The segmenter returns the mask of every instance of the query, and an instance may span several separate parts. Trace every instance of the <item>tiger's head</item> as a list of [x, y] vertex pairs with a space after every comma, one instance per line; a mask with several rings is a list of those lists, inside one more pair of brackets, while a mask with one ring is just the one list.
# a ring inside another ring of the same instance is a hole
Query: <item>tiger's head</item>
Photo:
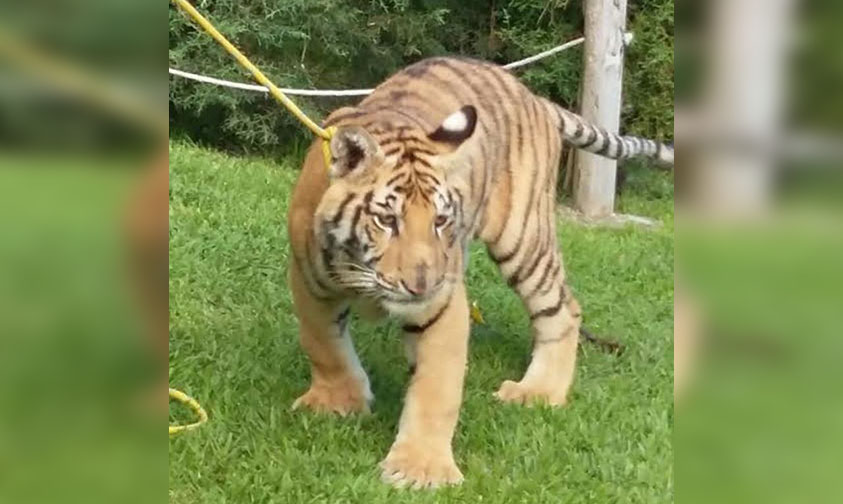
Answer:
[[393, 313], [407, 313], [423, 307], [438, 295], [449, 292], [462, 271], [464, 250], [469, 238], [469, 226], [463, 209], [471, 190], [466, 178], [469, 163], [458, 152], [461, 145], [472, 136], [477, 122], [476, 108], [466, 105], [450, 115], [434, 131], [425, 131], [422, 125], [388, 116], [379, 121], [360, 121], [338, 127], [330, 142], [332, 161], [329, 171], [330, 184], [317, 209], [315, 220], [315, 230], [322, 249], [323, 260], [336, 283], [342, 288], [379, 301], [384, 308]]

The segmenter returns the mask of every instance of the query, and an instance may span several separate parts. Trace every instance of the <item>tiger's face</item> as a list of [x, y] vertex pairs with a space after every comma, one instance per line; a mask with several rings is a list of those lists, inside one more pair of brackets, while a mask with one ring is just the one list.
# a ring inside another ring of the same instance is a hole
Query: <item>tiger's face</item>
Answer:
[[372, 133], [358, 126], [339, 127], [331, 141], [332, 163], [330, 170], [331, 182], [317, 209], [315, 227], [322, 250], [322, 258], [334, 280], [340, 287], [379, 301], [384, 308], [394, 313], [403, 313], [424, 307], [427, 302], [444, 292], [449, 292], [462, 270], [464, 248], [467, 242], [468, 226], [464, 214], [468, 185], [463, 176], [465, 162], [456, 153], [459, 146], [472, 135], [476, 122], [475, 108], [468, 106], [449, 116], [433, 133], [409, 126]]

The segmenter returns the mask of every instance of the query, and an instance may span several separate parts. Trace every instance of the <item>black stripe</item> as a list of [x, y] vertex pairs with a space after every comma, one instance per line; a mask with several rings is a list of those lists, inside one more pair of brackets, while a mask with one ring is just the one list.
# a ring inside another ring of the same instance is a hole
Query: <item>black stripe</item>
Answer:
[[321, 256], [326, 269], [329, 269], [332, 265], [334, 257], [333, 256], [333, 249], [337, 249], [336, 238], [331, 234], [327, 234], [326, 238], [328, 242], [326, 247], [321, 247]]
[[362, 206], [357, 206], [355, 210], [350, 229], [351, 239], [355, 239], [355, 231], [359, 222], [362, 212]]
[[[500, 105], [504, 102], [496, 87], [489, 81], [483, 77], [494, 76], [494, 73], [488, 74], [482, 74], [482, 73], [477, 76], [482, 82], [485, 92], [484, 94], [491, 94], [493, 102], [489, 103], [484, 102], [484, 109], [493, 111], [493, 113], [489, 115], [492, 118], [496, 132], [500, 134], [502, 123], [507, 132], [509, 125], [504, 116], [499, 119], [497, 114], [500, 110]], [[483, 125], [484, 121], [480, 120], [480, 124]], [[486, 144], [482, 143], [481, 146]]]
[[516, 130], [515, 134], [516, 144], [516, 151], [519, 159], [523, 157], [524, 141], [524, 135], [522, 122], [520, 119], [520, 115], [516, 112], [518, 116], [515, 121]]
[[341, 203], [337, 212], [332, 218], [330, 222], [335, 225], [339, 223], [342, 218], [344, 211], [346, 207], [356, 195], [350, 192], [346, 197]]
[[410, 94], [407, 90], [399, 89], [391, 90], [388, 94], [390, 100], [398, 101], [406, 97]]
[[[475, 203], [472, 215], [471, 223], [469, 228], [472, 233], [474, 232], [477, 218], [485, 207], [488, 179], [488, 175], [491, 168], [489, 166], [489, 156], [487, 150], [486, 142], [481, 142], [480, 145], [482, 161], [478, 166], [472, 166], [472, 173], [477, 170], [482, 170], [482, 181], [480, 194], [476, 196], [472, 194]], [[488, 135], [483, 136], [488, 137]]]
[[589, 147], [596, 142], [598, 138], [598, 134], [597, 127], [590, 127], [589, 136], [587, 140], [583, 143], [578, 146], [584, 149]]
[[562, 111], [562, 108], [554, 103], [551, 103], [552, 109], [556, 116], [559, 122], [558, 127], [560, 131], [564, 132], [566, 128], [566, 119]]
[[[505, 254], [500, 258], [500, 262], [507, 262], [516, 256], [521, 248], [526, 232], [528, 221], [531, 215], [536, 191], [530, 189], [526, 208], [522, 220], [522, 225], [520, 230], [518, 239], [513, 250]], [[532, 150], [531, 154], [532, 160], [532, 169], [530, 172], [530, 178], [527, 187], [531, 187], [534, 185], [538, 168], [537, 166], [536, 151], [534, 143], [531, 137]], [[514, 194], [513, 188], [511, 185], [511, 194]], [[510, 214], [510, 218], [504, 226], [511, 220], [512, 214]], [[519, 124], [519, 133], [520, 131], [520, 121]]]
[[408, 149], [411, 142], [413, 146], [417, 147], [426, 145], [426, 137], [405, 134], [404, 130], [396, 130], [398, 134], [394, 134], [378, 139], [379, 144], [384, 147], [393, 143], [403, 146]]
[[469, 185], [471, 195], [476, 193], [475, 186], [476, 188], [477, 178], [476, 180], [477, 173], [476, 173], [479, 165], [476, 161], [471, 153], [465, 153], [468, 160], [470, 168], [469, 169]]
[[[512, 103], [514, 100], [506, 84], [498, 72], [493, 70], [487, 73], [479, 74], [484, 77], [490, 77], [494, 84], [490, 80], [487, 90], [493, 94], [496, 101], [492, 106], [492, 110], [496, 112], [501, 111], [501, 122], [504, 132], [498, 134], [502, 141], [504, 151], [502, 153], [504, 170], [510, 179], [510, 190], [512, 187], [512, 174], [509, 170], [509, 162], [511, 147], [511, 121], [508, 120], [505, 109], [501, 108], [503, 103]], [[491, 243], [496, 243], [499, 241], [506, 229], [506, 222], [504, 222], [499, 231]], [[513, 205], [513, 193], [511, 190], [507, 196], [510, 212]], [[482, 198], [486, 198], [486, 179], [488, 174], [484, 172], [484, 188]], [[495, 85], [499, 86], [501, 93], [506, 96], [502, 97]], [[497, 116], [492, 114], [497, 123]], [[496, 124], [499, 129], [501, 124]], [[487, 159], [487, 163], [491, 160]]]
[[527, 223], [533, 203], [534, 195], [535, 191], [530, 191], [527, 207], [524, 215], [522, 224], [518, 239], [517, 240], [515, 246], [512, 251], [506, 253], [498, 258], [492, 257], [499, 263], [504, 263], [513, 259], [520, 250], [523, 243], [526, 232]]
[[414, 152], [412, 151], [407, 152], [405, 151], [399, 160], [399, 164], [396, 168], [402, 167], [402, 162], [416, 162], [427, 168], [433, 169], [430, 162], [422, 158], [416, 156]]
[[414, 153], [418, 153], [430, 156], [434, 156], [438, 153], [434, 151], [429, 149], [425, 146], [419, 145], [415, 145], [415, 144], [411, 146], [411, 148], [414, 152]]
[[369, 259], [366, 261], [366, 265], [370, 267], [373, 267], [383, 256], [383, 254], [379, 254], [374, 256], [373, 256]]
[[506, 150], [505, 155], [508, 161], [510, 147], [509, 142], [509, 138], [511, 134], [511, 121], [507, 119], [506, 111], [501, 107], [505, 103], [513, 103], [517, 101], [517, 97], [513, 96], [507, 84], [498, 72], [493, 70], [493, 71], [478, 74], [478, 78], [488, 77], [492, 80], [486, 81], [483, 79], [488, 85], [484, 86], [486, 93], [492, 94], [495, 102], [490, 105], [492, 110], [496, 112], [501, 112], [501, 119], [499, 122], [496, 115], [493, 115], [497, 127], [500, 131], [502, 124], [504, 132], [503, 137]]
[[597, 152], [597, 154], [604, 155], [608, 152], [611, 145], [611, 141], [609, 137], [609, 133], [605, 130], [601, 128], [601, 132], [603, 135], [604, 142], [600, 149]]
[[559, 168], [558, 163], [554, 163], [555, 159], [552, 146], [554, 142], [551, 141], [559, 137], [551, 133], [552, 126], [549, 122], [550, 118], [548, 117], [546, 109], [541, 102], [537, 101], [537, 105], [541, 110], [539, 123], [541, 135], [545, 142], [543, 157], [546, 161], [546, 165], [545, 182], [544, 186], [549, 193], [556, 189], [549, 187], [551, 177], [551, 173], [556, 173]]
[[487, 254], [491, 260], [497, 264], [501, 262], [499, 259], [492, 250], [490, 246], [487, 245], [486, 250]]
[[439, 311], [424, 323], [420, 325], [411, 324], [403, 326], [403, 331], [411, 333], [420, 333], [425, 331], [439, 320], [446, 310], [450, 304], [451, 299], [449, 298], [447, 302], [439, 309]]
[[438, 186], [442, 183], [434, 175], [423, 171], [416, 170], [415, 172], [418, 179], [422, 181], [425, 181], [431, 185]]
[[466, 72], [463, 71], [457, 68], [448, 60], [442, 60], [440, 66], [449, 70], [454, 75], [455, 79], [454, 81], [446, 81], [452, 89], [454, 82], [462, 84], [470, 90], [470, 92], [474, 94], [474, 97], [483, 96], [484, 94], [483, 90], [476, 88], [475, 85], [466, 78]]
[[[367, 110], [369, 114], [376, 115], [383, 112], [392, 113], [400, 116], [417, 124], [419, 128], [426, 131], [430, 129], [429, 123], [424, 122], [422, 118], [414, 116], [398, 108], [394, 108], [391, 104], [382, 106], [368, 108]], [[400, 128], [404, 130], [408, 128]]]
[[384, 156], [387, 157], [391, 156], [397, 153], [401, 150], [401, 145], [396, 145], [392, 147], [389, 147], [391, 148], [385, 150], [383, 153]]
[[335, 322], [339, 327], [340, 336], [341, 337], [347, 326], [348, 320], [350, 313], [350, 308], [346, 308], [346, 309], [342, 311], [336, 319]]
[[575, 138], [578, 142], [581, 137], [583, 133], [584, 129], [584, 125], [583, 125], [582, 121], [576, 121], [576, 129], [574, 135]]
[[[456, 231], [452, 233], [450, 238], [448, 241], [448, 247], [453, 247], [456, 242], [458, 236]], [[446, 228], [451, 226], [450, 222], [446, 227]]]
[[[532, 134], [529, 135], [530, 145], [531, 148], [530, 153], [533, 169], [531, 179], [529, 186], [534, 186], [538, 179], [540, 167], [540, 161], [538, 157], [538, 148], [536, 144], [535, 125], [535, 117], [528, 113], [528, 125], [531, 125]], [[536, 219], [542, 218], [537, 209], [533, 215], [533, 208], [535, 201], [535, 194], [545, 190], [544, 186], [530, 192], [530, 195], [526, 213], [523, 220], [523, 231], [526, 232], [526, 228], [531, 215]], [[535, 107], [536, 102], [534, 99], [529, 101], [529, 105], [524, 111], [529, 111], [536, 112]], [[537, 231], [541, 231], [541, 221], [537, 220]]]
[[546, 317], [551, 317], [557, 314], [560, 310], [565, 300], [565, 289], [564, 284], [560, 287], [559, 298], [556, 304], [552, 306], [543, 309], [538, 312], [530, 314], [530, 320], [535, 320], [539, 318]]
[[406, 176], [406, 172], [402, 172], [395, 175], [387, 181], [386, 185], [391, 185], [397, 181], [397, 180], [402, 178], [402, 177]]
[[406, 68], [402, 73], [413, 78], [419, 78], [423, 76], [427, 73], [430, 66], [434, 65], [438, 62], [433, 59], [426, 59], [418, 62]]
[[[537, 133], [536, 137], [544, 140], [544, 149], [540, 157], [536, 148], [536, 164], [544, 169], [543, 182], [540, 188], [540, 199], [537, 206], [538, 233], [534, 251], [536, 255], [531, 257], [531, 264], [526, 274], [516, 279], [519, 284], [532, 276], [542, 257], [546, 254], [549, 243], [548, 236], [552, 228], [552, 224], [547, 216], [553, 213], [547, 206], [551, 205], [552, 200], [550, 196], [553, 190], [550, 186], [550, 173], [555, 173], [558, 167], [551, 164], [554, 159], [550, 149], [549, 132], [546, 114], [541, 113], [543, 109], [539, 101], [535, 98], [532, 103], [537, 119], [534, 125]], [[523, 266], [523, 262], [519, 269], [519, 273]]]
[[551, 255], [543, 271], [542, 275], [533, 290], [524, 297], [531, 298], [545, 282], [555, 261], [553, 256]]
[[530, 278], [537, 268], [542, 258], [546, 255], [547, 251], [547, 243], [546, 240], [543, 246], [536, 248], [541, 251], [539, 251], [524, 275], [519, 277], [523, 263], [518, 269], [515, 276], [515, 285], [518, 285]]
[[560, 271], [562, 262], [558, 259], [552, 262], [555, 262], [553, 270], [550, 275], [549, 278], [550, 281], [546, 287], [542, 286], [539, 292], [541, 295], [545, 295], [553, 286], [553, 283]]
[[328, 126], [333, 125], [344, 120], [349, 119], [356, 118], [365, 115], [367, 112], [364, 110], [359, 109], [355, 109], [348, 112], [328, 119], [324, 124], [324, 126]]
[[452, 190], [456, 195], [457, 203], [455, 209], [455, 213], [458, 213], [459, 221], [462, 225], [464, 216], [464, 198], [462, 193], [457, 187]]
[[[489, 69], [492, 70], [478, 75], [489, 76], [500, 86], [500, 90], [506, 95], [506, 103], [517, 103], [520, 99], [520, 95], [513, 94], [510, 86], [505, 82], [503, 77], [500, 72], [495, 69]], [[499, 102], [500, 105], [505, 102]]]
[[[313, 262], [313, 258], [311, 252], [310, 239], [305, 239], [305, 252], [308, 268], [311, 274], [310, 277], [318, 288], [325, 292], [330, 292], [330, 289], [317, 276], [315, 265]], [[327, 299], [318, 295], [309, 287], [313, 295], [319, 299]], [[307, 275], [305, 275], [303, 270], [300, 268], [303, 277], [307, 280]], [[306, 280], [305, 283], [309, 283]]]
[[369, 226], [364, 226], [363, 229], [370, 243], [374, 243], [374, 239], [369, 228]]

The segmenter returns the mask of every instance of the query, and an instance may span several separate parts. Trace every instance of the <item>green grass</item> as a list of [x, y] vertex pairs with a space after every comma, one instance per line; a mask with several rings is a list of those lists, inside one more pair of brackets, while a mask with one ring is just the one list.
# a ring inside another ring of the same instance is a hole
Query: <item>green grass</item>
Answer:
[[[673, 502], [672, 397], [673, 215], [672, 184], [665, 174], [649, 175], [650, 181], [636, 179], [635, 192], [620, 199], [619, 210], [659, 218], [665, 225], [655, 230], [591, 228], [564, 221], [559, 228], [569, 280], [584, 309], [585, 324], [600, 335], [623, 341], [627, 347], [623, 356], [608, 355], [591, 346], [581, 347], [577, 375], [569, 406], [561, 409], [500, 405], [491, 395], [503, 379], [520, 379], [531, 351], [528, 323], [520, 302], [501, 280], [481, 246], [473, 247], [468, 290], [482, 308], [488, 325], [473, 328], [464, 402], [454, 444], [456, 459], [466, 478], [463, 486], [432, 492], [398, 491], [380, 483], [377, 466], [394, 438], [408, 372], [396, 324], [373, 325], [355, 320], [352, 327], [358, 352], [371, 380], [376, 399], [372, 415], [344, 418], [289, 411], [289, 405], [309, 384], [308, 364], [300, 348], [285, 275], [289, 250], [284, 222], [299, 159], [270, 160], [238, 158], [175, 142], [170, 146], [170, 383], [199, 398], [210, 414], [210, 422], [199, 430], [170, 440], [169, 493], [173, 503], [322, 502], [338, 503], [429, 502], [644, 502]], [[185, 412], [173, 407], [169, 421], [185, 419]], [[645, 184], [662, 190], [639, 191]]]

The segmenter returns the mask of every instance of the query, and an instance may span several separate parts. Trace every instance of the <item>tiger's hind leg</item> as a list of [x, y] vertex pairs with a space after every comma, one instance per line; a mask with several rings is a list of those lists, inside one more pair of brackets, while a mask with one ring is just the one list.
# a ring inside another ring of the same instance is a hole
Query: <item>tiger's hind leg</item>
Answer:
[[[507, 224], [495, 239], [486, 239], [489, 253], [497, 263], [508, 283], [519, 295], [529, 314], [533, 338], [532, 360], [523, 378], [519, 382], [508, 380], [503, 382], [496, 394], [501, 401], [522, 403], [543, 402], [552, 405], [562, 405], [566, 403], [568, 391], [573, 381], [581, 315], [579, 306], [565, 282], [565, 274], [557, 243], [554, 207], [554, 182], [527, 199], [528, 204], [514, 209], [507, 219]], [[550, 177], [552, 183], [556, 177]]]
[[560, 276], [553, 280], [546, 292], [529, 297], [520, 292], [523, 300], [529, 311], [533, 336], [533, 346], [531, 363], [521, 381], [505, 380], [495, 395], [502, 401], [526, 404], [537, 402], [543, 402], [553, 406], [566, 404], [569, 390], [573, 382], [581, 316], [579, 305]]

